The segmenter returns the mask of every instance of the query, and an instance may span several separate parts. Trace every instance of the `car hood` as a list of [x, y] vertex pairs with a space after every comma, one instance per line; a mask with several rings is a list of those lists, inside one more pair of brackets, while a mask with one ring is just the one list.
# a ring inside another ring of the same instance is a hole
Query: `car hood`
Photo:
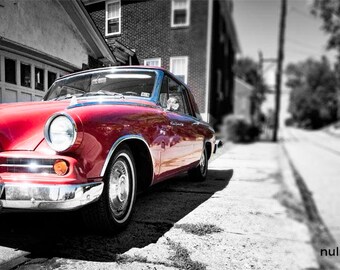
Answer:
[[80, 99], [75, 102], [70, 100], [71, 99], [60, 101], [49, 101], [3, 104], [0, 105], [0, 151], [10, 151], [27, 150], [31, 151], [35, 149], [44, 138], [44, 127], [50, 116], [57, 112], [75, 110], [80, 107], [89, 106], [112, 105], [120, 105], [151, 106], [155, 106], [155, 104], [147, 100], [129, 99], [107, 99], [89, 98], [87, 99]]
[[43, 129], [44, 131], [44, 126], [47, 120], [53, 113], [64, 110], [69, 105], [70, 101], [60, 101], [56, 102], [34, 102], [20, 103], [4, 104], [0, 105], [0, 151], [21, 150], [34, 150], [43, 139], [44, 138]]

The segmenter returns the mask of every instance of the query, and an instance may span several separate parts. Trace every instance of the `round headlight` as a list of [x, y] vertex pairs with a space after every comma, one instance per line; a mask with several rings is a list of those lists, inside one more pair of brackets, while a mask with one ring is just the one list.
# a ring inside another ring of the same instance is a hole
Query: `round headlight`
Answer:
[[45, 128], [45, 138], [48, 143], [52, 149], [58, 152], [62, 152], [70, 148], [74, 144], [77, 135], [76, 128], [75, 124], [73, 120], [70, 116], [62, 115], [58, 115], [56, 116], [52, 116], [48, 121]]

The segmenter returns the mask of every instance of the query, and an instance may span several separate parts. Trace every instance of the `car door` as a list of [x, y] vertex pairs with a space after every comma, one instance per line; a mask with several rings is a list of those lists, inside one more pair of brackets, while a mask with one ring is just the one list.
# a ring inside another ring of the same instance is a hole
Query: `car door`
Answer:
[[184, 86], [175, 80], [165, 75], [163, 83], [163, 89], [160, 95], [160, 102], [165, 111], [168, 122], [167, 134], [169, 139], [164, 150], [161, 154], [161, 172], [165, 175], [170, 175], [175, 174], [181, 171], [187, 170], [190, 165], [196, 161], [195, 146], [198, 138], [196, 132], [195, 133], [197, 123], [191, 114], [191, 108], [188, 97], [186, 95]]

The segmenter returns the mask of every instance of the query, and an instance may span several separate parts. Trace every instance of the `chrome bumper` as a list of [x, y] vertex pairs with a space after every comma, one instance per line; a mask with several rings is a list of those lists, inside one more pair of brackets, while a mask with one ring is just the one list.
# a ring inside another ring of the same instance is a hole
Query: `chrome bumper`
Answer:
[[27, 184], [22, 183], [12, 184], [7, 183], [3, 184], [0, 183], [0, 211], [6, 209], [29, 210], [38, 211], [43, 210], [50, 211], [73, 210], [90, 203], [98, 199], [102, 193], [103, 189], [103, 182], [94, 182], [96, 183], [91, 183], [75, 185], [49, 185]]
[[215, 154], [218, 148], [222, 147], [223, 146], [223, 142], [220, 140], [216, 140], [215, 142], [214, 149], [213, 153]]

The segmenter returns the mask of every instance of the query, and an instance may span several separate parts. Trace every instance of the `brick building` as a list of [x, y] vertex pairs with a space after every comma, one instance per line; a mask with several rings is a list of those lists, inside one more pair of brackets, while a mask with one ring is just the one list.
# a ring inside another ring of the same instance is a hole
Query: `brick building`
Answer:
[[72, 72], [86, 68], [115, 64], [115, 57], [80, 1], [74, 0], [69, 1], [57, 0], [31, 1], [19, 0], [2, 1], [0, 5], [0, 15], [1, 19], [0, 28], [0, 103], [41, 100], [47, 90], [56, 78]]
[[240, 50], [232, 17], [232, 0], [93, 0], [82, 0], [89, 14], [112, 50], [117, 62], [122, 65], [144, 65], [161, 66], [169, 70], [186, 82], [194, 94], [204, 118], [213, 124], [217, 124], [223, 115], [233, 112], [233, 97], [234, 81], [233, 66], [236, 53]]

